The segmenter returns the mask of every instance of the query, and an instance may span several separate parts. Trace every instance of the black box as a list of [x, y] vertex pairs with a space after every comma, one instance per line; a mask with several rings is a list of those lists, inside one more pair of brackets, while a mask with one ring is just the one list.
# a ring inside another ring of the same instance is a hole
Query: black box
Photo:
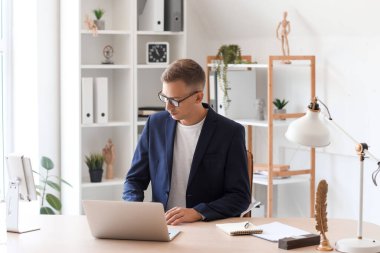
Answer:
[[306, 234], [306, 235], [291, 237], [287, 237], [279, 240], [278, 243], [278, 248], [284, 249], [286, 250], [316, 245], [319, 245], [320, 241], [320, 235], [312, 234]]

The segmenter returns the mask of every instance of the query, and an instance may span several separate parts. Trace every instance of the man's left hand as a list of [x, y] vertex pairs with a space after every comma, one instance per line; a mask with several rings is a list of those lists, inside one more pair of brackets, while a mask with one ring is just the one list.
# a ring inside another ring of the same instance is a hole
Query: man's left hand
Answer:
[[168, 225], [176, 225], [181, 223], [192, 222], [198, 221], [202, 219], [202, 217], [199, 212], [192, 208], [174, 207], [166, 212], [165, 215], [166, 221]]

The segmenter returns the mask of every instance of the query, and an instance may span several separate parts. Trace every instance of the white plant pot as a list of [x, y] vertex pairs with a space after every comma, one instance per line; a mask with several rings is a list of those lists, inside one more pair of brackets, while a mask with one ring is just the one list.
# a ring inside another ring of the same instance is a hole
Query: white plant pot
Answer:
[[[277, 114], [286, 114], [286, 109], [274, 109], [274, 113]], [[282, 118], [279, 120], [286, 120], [286, 118]]]
[[104, 20], [94, 20], [94, 24], [96, 25], [98, 30], [105, 30], [105, 24]]

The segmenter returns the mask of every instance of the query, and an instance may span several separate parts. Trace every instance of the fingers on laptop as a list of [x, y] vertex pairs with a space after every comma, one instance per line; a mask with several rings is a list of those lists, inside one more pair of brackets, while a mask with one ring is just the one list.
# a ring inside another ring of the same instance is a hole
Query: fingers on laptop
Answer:
[[201, 220], [201, 217], [199, 213], [195, 210], [191, 208], [174, 207], [166, 212], [165, 217], [168, 225], [177, 225], [181, 223], [190, 222]]

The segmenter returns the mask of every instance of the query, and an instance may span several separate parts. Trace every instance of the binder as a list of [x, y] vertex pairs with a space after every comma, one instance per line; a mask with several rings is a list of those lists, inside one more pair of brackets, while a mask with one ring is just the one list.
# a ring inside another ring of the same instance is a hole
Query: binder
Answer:
[[95, 122], [98, 123], [107, 123], [108, 121], [108, 79], [105, 77], [97, 77], [95, 80], [95, 97], [94, 95], [95, 101]]
[[138, 1], [138, 10], [142, 11], [140, 13], [139, 11], [138, 25], [138, 29], [141, 31], [164, 31], [164, 0], [147, 0], [143, 1]]
[[82, 105], [82, 124], [91, 124], [94, 122], [93, 109], [93, 78], [91, 77], [85, 77], [83, 78], [82, 79], [82, 95], [81, 93], [82, 99], [81, 98]]
[[183, 0], [165, 0], [164, 15], [164, 30], [167, 31], [171, 31], [176, 32], [183, 31]]

